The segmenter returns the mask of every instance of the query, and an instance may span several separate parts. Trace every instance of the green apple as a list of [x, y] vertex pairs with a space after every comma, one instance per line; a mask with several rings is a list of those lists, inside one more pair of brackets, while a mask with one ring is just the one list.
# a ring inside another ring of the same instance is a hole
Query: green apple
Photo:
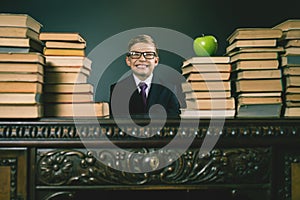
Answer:
[[203, 35], [198, 37], [197, 37], [194, 39], [193, 46], [194, 51], [197, 56], [213, 56], [216, 52], [218, 47], [218, 43], [216, 38], [214, 36], [210, 35]]

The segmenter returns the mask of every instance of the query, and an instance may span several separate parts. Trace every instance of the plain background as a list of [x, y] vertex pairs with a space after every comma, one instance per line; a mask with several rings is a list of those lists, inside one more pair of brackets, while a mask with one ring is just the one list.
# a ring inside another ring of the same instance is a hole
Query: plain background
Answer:
[[[86, 51], [87, 55], [99, 44], [112, 36], [127, 30], [143, 27], [161, 27], [174, 30], [193, 38], [203, 34], [208, 35], [213, 35], [217, 38], [219, 46], [216, 55], [224, 55], [227, 45], [226, 39], [236, 28], [251, 27], [272, 27], [288, 19], [300, 19], [300, 0], [286, 0], [282, 1], [266, 0], [253, 0], [249, 1], [237, 0], [226, 0], [222, 1], [208, 0], [121, 0], [84, 0], [5, 0], [1, 0], [0, 7], [0, 12], [7, 13], [16, 13], [29, 14], [43, 25], [42, 32], [52, 31], [55, 32], [79, 32], [87, 42], [87, 46]], [[130, 69], [124, 63], [124, 57], [120, 56], [97, 78], [97, 73], [93, 73], [89, 79], [95, 86], [98, 92], [95, 95], [95, 101], [108, 101], [108, 95], [109, 85], [117, 80]], [[172, 67], [180, 72], [180, 67], [184, 58], [168, 52], [163, 51], [160, 55], [162, 63]], [[97, 69], [103, 66], [93, 65], [94, 72], [97, 72]], [[94, 80], [98, 81], [94, 84]]]

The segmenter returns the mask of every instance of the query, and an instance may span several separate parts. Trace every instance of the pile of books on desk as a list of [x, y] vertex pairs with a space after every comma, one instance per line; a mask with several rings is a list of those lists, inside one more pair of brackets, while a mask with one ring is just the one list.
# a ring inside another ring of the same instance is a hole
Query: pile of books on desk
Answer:
[[279, 53], [283, 51], [282, 47], [278, 46], [278, 40], [282, 35], [282, 31], [279, 29], [265, 28], [238, 28], [227, 39], [229, 45], [226, 50], [226, 55], [230, 56], [232, 67], [232, 76], [234, 95], [237, 103], [236, 108], [237, 110], [236, 117], [280, 117], [282, 109], [282, 75], [278, 59]]
[[42, 91], [42, 87], [44, 80], [44, 74], [43, 67], [45, 63], [44, 55], [41, 55], [43, 46], [41, 41], [39, 40], [39, 36], [42, 25], [30, 16], [23, 14], [0, 14], [0, 118], [38, 118], [43, 117]]
[[45, 43], [45, 47], [43, 52], [46, 60], [45, 73], [44, 96], [43, 95], [45, 115], [47, 117], [88, 117], [93, 116], [98, 117], [108, 115], [108, 103], [102, 102], [94, 102], [93, 92], [93, 86], [87, 80], [91, 72], [91, 67], [92, 61], [85, 55], [86, 41], [79, 33], [67, 32], [64, 33], [60, 32], [42, 32], [39, 39]]
[[283, 75], [283, 79], [284, 93], [283, 97], [284, 101], [284, 108], [283, 117], [300, 117], [300, 20], [296, 20], [287, 20], [275, 26], [274, 29], [279, 29], [283, 31], [283, 35], [279, 40], [279, 44], [284, 48], [284, 52], [280, 53], [280, 64], [282, 69]]
[[214, 57], [193, 57], [183, 62], [182, 69], [182, 75], [186, 77], [186, 82], [182, 83], [182, 91], [185, 93], [186, 107], [181, 109], [181, 118], [231, 118], [235, 116], [235, 99], [231, 95], [231, 83], [230, 79], [231, 75], [231, 69], [230, 58], [227, 56], [216, 56]]

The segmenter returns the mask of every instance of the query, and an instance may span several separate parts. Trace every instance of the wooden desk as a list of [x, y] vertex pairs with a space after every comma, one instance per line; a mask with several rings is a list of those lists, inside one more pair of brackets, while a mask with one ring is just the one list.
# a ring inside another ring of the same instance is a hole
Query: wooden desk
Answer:
[[[209, 197], [213, 199], [220, 195], [225, 199], [259, 199], [268, 200], [299, 199], [300, 149], [300, 119], [227, 119], [221, 128], [212, 124], [210, 120], [168, 120], [162, 128], [156, 125], [155, 119], [150, 127], [132, 127], [131, 123], [125, 119], [118, 126], [112, 119], [101, 119], [93, 120], [85, 119], [73, 121], [73, 119], [40, 119], [38, 120], [20, 120], [0, 121], [0, 199], [46, 200], [67, 199], [86, 199], [87, 195], [94, 195], [95, 199], [99, 199], [99, 195], [110, 195], [110, 199], [114, 199], [116, 194], [131, 198], [144, 196], [157, 198], [157, 195], [170, 195], [176, 199], [201, 197]], [[165, 148], [177, 135], [181, 141], [193, 137], [192, 142], [182, 154], [175, 148]], [[199, 156], [199, 152], [205, 138], [218, 136], [217, 142], [207, 155]], [[147, 134], [155, 134], [149, 138], [137, 138], [134, 136], [147, 136]], [[111, 144], [115, 144], [117, 148], [111, 148]], [[168, 161], [169, 165], [163, 166]], [[133, 171], [139, 173], [129, 173]], [[150, 154], [154, 152], [159, 154]]]

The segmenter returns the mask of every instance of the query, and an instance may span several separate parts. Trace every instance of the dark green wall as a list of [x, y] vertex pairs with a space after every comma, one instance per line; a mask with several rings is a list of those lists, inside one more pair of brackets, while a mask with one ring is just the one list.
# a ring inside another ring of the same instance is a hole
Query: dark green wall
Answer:
[[[152, 0], [145, 1], [131, 0], [112, 0], [108, 1], [100, 0], [20, 0], [1, 0], [0, 7], [0, 12], [21, 13], [27, 13], [43, 24], [43, 31], [79, 32], [87, 41], [87, 47], [86, 52], [88, 54], [99, 44], [112, 36], [127, 30], [143, 27], [158, 27], [170, 29], [187, 35], [192, 38], [202, 34], [213, 34], [218, 39], [219, 45], [217, 55], [224, 55], [227, 44], [226, 38], [237, 28], [246, 27], [271, 27], [287, 19], [300, 18], [300, 0], [294, 0], [277, 1], [271, 0], [253, 0], [249, 1], [237, 0]], [[99, 79], [98, 87], [102, 88], [96, 95], [96, 100], [107, 100], [108, 96], [108, 88], [110, 84], [116, 80], [124, 73], [128, 70], [124, 62], [124, 57], [118, 57]], [[163, 64], [171, 66], [179, 70], [183, 58], [174, 54], [162, 51], [161, 58]], [[94, 69], [102, 67], [97, 62], [97, 66], [92, 65]], [[94, 80], [97, 74], [93, 72], [91, 80]]]

